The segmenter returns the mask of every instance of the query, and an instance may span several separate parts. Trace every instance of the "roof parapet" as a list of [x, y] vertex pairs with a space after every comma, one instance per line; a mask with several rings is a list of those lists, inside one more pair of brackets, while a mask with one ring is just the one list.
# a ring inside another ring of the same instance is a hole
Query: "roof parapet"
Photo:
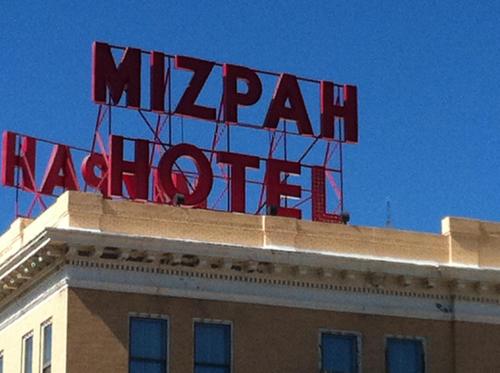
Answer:
[[8, 231], [0, 237], [0, 264], [48, 227], [66, 228], [149, 237], [228, 244], [246, 247], [303, 252], [310, 252], [396, 261], [423, 263], [500, 268], [500, 223], [448, 217], [442, 220], [442, 234], [414, 232], [391, 229], [322, 223], [274, 216], [265, 216], [192, 209], [156, 204], [106, 199], [97, 194], [70, 191], [60, 196], [55, 203], [35, 220], [17, 219]]
[[454, 217], [447, 217], [442, 220], [442, 235], [448, 238], [449, 254], [449, 262], [453, 264], [471, 266], [500, 268], [500, 223], [491, 222]]

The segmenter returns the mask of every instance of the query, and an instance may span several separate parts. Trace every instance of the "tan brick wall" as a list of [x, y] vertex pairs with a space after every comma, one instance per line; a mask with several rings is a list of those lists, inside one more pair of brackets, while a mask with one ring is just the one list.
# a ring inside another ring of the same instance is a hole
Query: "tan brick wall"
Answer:
[[3, 351], [4, 361], [4, 373], [16, 373], [21, 372], [22, 350], [22, 338], [29, 332], [33, 331], [33, 372], [36, 373], [40, 372], [42, 341], [41, 327], [44, 322], [50, 319], [52, 324], [52, 373], [66, 373], [66, 365], [67, 299], [68, 291], [65, 289], [54, 294], [24, 314], [0, 331], [0, 351]]
[[500, 372], [500, 325], [491, 325], [471, 323], [456, 323], [456, 347], [457, 373], [496, 373]]
[[[355, 331], [362, 334], [362, 356], [363, 372], [385, 372], [384, 339], [386, 335], [420, 336], [425, 338], [428, 373], [489, 373], [500, 372], [500, 326], [471, 323], [460, 323], [332, 312], [246, 304], [233, 302], [223, 302], [74, 289], [70, 289], [69, 298], [69, 322], [68, 371], [72, 373], [95, 372], [127, 372], [128, 356], [128, 318], [130, 313], [155, 314], [169, 316], [170, 342], [170, 373], [183, 373], [192, 372], [193, 340], [193, 318], [227, 320], [233, 323], [234, 373], [274, 372], [303, 373], [319, 371], [319, 330], [324, 329]], [[456, 346], [452, 343], [456, 334]]]

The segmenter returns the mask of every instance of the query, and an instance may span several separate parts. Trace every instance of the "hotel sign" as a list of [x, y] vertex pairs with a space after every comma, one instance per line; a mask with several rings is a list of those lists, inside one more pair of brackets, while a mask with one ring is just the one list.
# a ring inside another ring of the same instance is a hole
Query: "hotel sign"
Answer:
[[[160, 118], [180, 117], [197, 121], [200, 133], [206, 130], [202, 122], [211, 122], [216, 130], [242, 127], [252, 131], [267, 131], [271, 135], [293, 136], [309, 140], [308, 152], [318, 141], [341, 144], [358, 142], [357, 88], [351, 85], [337, 85], [330, 81], [306, 79], [287, 73], [277, 74], [226, 63], [218, 63], [202, 59], [178, 55], [173, 56], [157, 51], [144, 51], [134, 48], [113, 47], [105, 43], [95, 42], [93, 46], [92, 71], [92, 98], [95, 103], [110, 110], [115, 107], [156, 115]], [[278, 158], [271, 143], [267, 157], [226, 149], [216, 149], [216, 136], [210, 149], [201, 148], [195, 144], [161, 139], [159, 131], [153, 131], [153, 139], [129, 138], [112, 132], [98, 151], [94, 145], [82, 161], [79, 171], [75, 166], [72, 147], [57, 143], [53, 144], [43, 179], [37, 180], [37, 139], [9, 132], [3, 133], [2, 162], [2, 184], [41, 196], [53, 196], [58, 191], [93, 188], [109, 198], [123, 198], [169, 204], [176, 203], [187, 207], [208, 208], [207, 201], [213, 191], [215, 169], [225, 169], [222, 173], [227, 184], [227, 211], [249, 213], [247, 198], [247, 174], [249, 170], [262, 170], [261, 184], [264, 197], [257, 212], [265, 205], [267, 211], [280, 216], [302, 218], [301, 206], [284, 205], [283, 200], [303, 198], [303, 188], [308, 190], [311, 208], [310, 214], [311, 220], [339, 222], [340, 214], [326, 212], [325, 174], [328, 170], [326, 161], [316, 165], [304, 165], [300, 159]], [[209, 89], [209, 82], [219, 82], [218, 97], [213, 97], [220, 105], [208, 105], [201, 98]], [[240, 119], [240, 110], [258, 105], [264, 105], [259, 117], [254, 117], [250, 123]], [[310, 183], [308, 189], [289, 180], [292, 175], [300, 175], [304, 167], [309, 167]], [[301, 86], [303, 80], [315, 85], [316, 99], [305, 100]], [[195, 166], [195, 172], [184, 173], [178, 165], [181, 159], [189, 159]], [[272, 94], [266, 91], [262, 80], [271, 74], [276, 77]], [[312, 120], [309, 113], [312, 106], [319, 114], [319, 124]], [[134, 152], [126, 154], [125, 145], [132, 141]], [[173, 72], [185, 74], [184, 79], [173, 80]], [[144, 63], [144, 55], [148, 56], [148, 64]]]

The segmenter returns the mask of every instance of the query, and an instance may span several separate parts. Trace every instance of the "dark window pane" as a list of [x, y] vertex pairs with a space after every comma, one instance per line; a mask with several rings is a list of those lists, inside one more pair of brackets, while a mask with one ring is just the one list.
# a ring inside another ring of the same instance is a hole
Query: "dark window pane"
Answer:
[[322, 371], [330, 373], [357, 373], [357, 337], [353, 335], [335, 334], [329, 333], [323, 333], [321, 342], [322, 364]]
[[200, 364], [210, 364], [226, 366], [230, 365], [231, 354], [230, 325], [203, 323], [195, 323], [195, 363]]
[[132, 361], [131, 364], [131, 372], [136, 373], [163, 373], [165, 372], [165, 368], [162, 362], [152, 362], [136, 361]]
[[3, 356], [0, 356], [0, 373], [3, 373]]
[[165, 373], [167, 364], [167, 321], [162, 319], [132, 318], [130, 321], [130, 362], [129, 367], [130, 373]]
[[24, 342], [24, 373], [32, 373], [32, 363], [33, 343], [33, 337], [31, 336], [27, 338], [26, 338]]
[[154, 319], [135, 318], [131, 320], [131, 351], [130, 351], [132, 358], [139, 357], [147, 359], [156, 359], [158, 360], [166, 358], [166, 320]]
[[387, 341], [387, 345], [388, 373], [424, 373], [424, 360], [423, 345], [420, 340], [413, 339], [389, 338]]
[[230, 371], [229, 367], [213, 367], [199, 366], [195, 368], [195, 373], [230, 373]]
[[[52, 347], [52, 326], [53, 325], [49, 324], [43, 328], [43, 367], [46, 368], [50, 366], [51, 365]], [[43, 372], [45, 373], [46, 371], [44, 368]]]

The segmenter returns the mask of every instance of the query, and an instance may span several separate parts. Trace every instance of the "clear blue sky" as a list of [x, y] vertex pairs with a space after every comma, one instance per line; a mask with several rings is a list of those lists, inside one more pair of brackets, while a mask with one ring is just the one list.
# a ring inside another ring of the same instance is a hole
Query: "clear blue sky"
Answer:
[[[0, 16], [0, 129], [17, 131], [74, 145], [89, 146], [97, 108], [90, 99], [90, 66], [91, 44], [94, 40], [194, 56], [276, 71], [355, 84], [359, 91], [360, 143], [345, 149], [345, 203], [355, 225], [384, 226], [387, 198], [391, 200], [393, 225], [401, 229], [439, 231], [441, 217], [452, 215], [499, 221], [500, 184], [500, 1], [485, 1], [196, 1], [179, 1], [105, 1], [101, 2], [67, 1], [4, 2]], [[4, 230], [13, 218], [14, 190], [0, 187], [0, 230]]]

